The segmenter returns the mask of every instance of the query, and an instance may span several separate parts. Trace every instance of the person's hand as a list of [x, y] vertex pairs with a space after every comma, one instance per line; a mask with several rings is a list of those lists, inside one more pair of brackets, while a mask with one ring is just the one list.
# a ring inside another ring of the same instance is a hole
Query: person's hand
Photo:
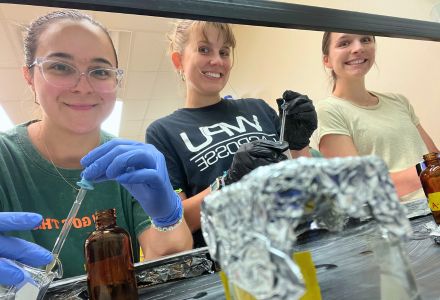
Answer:
[[3, 232], [14, 231], [31, 230], [40, 224], [42, 220], [42, 216], [36, 213], [18, 212], [0, 212], [0, 284], [3, 285], [17, 285], [25, 279], [26, 274], [24, 270], [10, 260], [18, 261], [24, 264], [36, 267], [47, 265], [52, 261], [53, 257], [51, 252], [37, 245], [15, 237], [9, 237], [2, 234]]
[[246, 174], [260, 166], [268, 165], [270, 164], [279, 162], [287, 159], [287, 156], [282, 153], [289, 149], [286, 142], [281, 143], [265, 140], [257, 140], [241, 145], [233, 157], [233, 161], [224, 179], [226, 185], [230, 184], [239, 180]]
[[114, 139], [93, 150], [81, 159], [81, 163], [85, 168], [81, 176], [87, 180], [96, 182], [108, 180], [115, 180], [124, 186], [130, 193], [140, 204], [144, 210], [152, 219], [154, 224], [158, 227], [167, 227], [176, 224], [182, 217], [182, 206], [180, 198], [173, 189], [169, 180], [164, 156], [153, 145], [121, 139]]
[[317, 128], [317, 115], [313, 103], [307, 96], [288, 90], [283, 93], [283, 97], [276, 100], [278, 105], [280, 117], [281, 118], [284, 105], [285, 107], [286, 119], [284, 135], [284, 140], [288, 142], [289, 146], [289, 149], [296, 150], [300, 150], [309, 145], [311, 136]]

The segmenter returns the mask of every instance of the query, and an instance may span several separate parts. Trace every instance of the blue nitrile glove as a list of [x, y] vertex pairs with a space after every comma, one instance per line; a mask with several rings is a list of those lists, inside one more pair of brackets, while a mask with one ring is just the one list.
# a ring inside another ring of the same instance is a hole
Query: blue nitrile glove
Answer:
[[8, 259], [15, 260], [27, 265], [37, 267], [49, 264], [53, 258], [51, 252], [37, 245], [15, 237], [9, 237], [1, 234], [1, 232], [31, 230], [40, 224], [42, 220], [42, 216], [36, 213], [18, 212], [0, 212], [0, 284], [5, 285], [17, 285], [25, 279], [25, 271]]
[[81, 163], [85, 168], [81, 176], [87, 180], [97, 182], [107, 180], [115, 180], [124, 186], [136, 200], [140, 203], [147, 215], [152, 218], [154, 225], [161, 227], [166, 227], [176, 224], [182, 217], [182, 206], [180, 197], [174, 191], [170, 183], [164, 156], [152, 145], [128, 140], [118, 139], [114, 139], [93, 150], [82, 159]]

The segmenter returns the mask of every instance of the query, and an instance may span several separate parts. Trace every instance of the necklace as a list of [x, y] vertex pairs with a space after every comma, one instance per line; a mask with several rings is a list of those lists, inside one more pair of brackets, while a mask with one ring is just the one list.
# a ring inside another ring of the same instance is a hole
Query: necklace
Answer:
[[41, 124], [40, 127], [40, 140], [42, 140], [44, 146], [48, 157], [51, 163], [55, 170], [62, 179], [71, 187], [75, 190], [79, 192], [80, 188], [79, 188], [75, 186], [71, 183], [63, 176], [54, 163], [52, 159], [47, 145], [45, 141], [42, 137], [41, 132]]
[[63, 176], [54, 163], [52, 159], [46, 143], [43, 139], [43, 143], [45, 147], [46, 151], [48, 155], [49, 160], [54, 168], [55, 170], [62, 179], [71, 187], [75, 190], [79, 192], [80, 189], [76, 187], [72, 184]]

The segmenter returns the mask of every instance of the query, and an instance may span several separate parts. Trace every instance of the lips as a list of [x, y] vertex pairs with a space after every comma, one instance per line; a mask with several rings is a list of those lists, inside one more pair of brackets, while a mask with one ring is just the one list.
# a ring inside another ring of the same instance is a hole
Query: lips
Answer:
[[205, 71], [201, 71], [201, 73], [207, 77], [215, 79], [221, 78], [225, 75], [224, 74], [219, 72]]
[[364, 63], [368, 61], [368, 59], [364, 59], [366, 58], [362, 59], [357, 59], [351, 60], [346, 62], [345, 64], [350, 65], [359, 65]]
[[97, 105], [95, 104], [69, 104], [65, 103], [65, 105], [72, 109], [76, 110], [83, 111], [89, 110], [95, 107]]

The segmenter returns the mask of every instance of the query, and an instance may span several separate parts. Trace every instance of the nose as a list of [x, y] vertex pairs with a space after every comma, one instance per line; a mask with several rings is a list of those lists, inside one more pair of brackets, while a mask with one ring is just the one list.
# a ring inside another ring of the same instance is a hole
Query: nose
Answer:
[[73, 91], [78, 91], [82, 92], [89, 93], [93, 92], [94, 90], [88, 79], [88, 75], [84, 72], [83, 72], [79, 74], [77, 82], [72, 88]]
[[364, 47], [364, 45], [361, 41], [357, 40], [352, 43], [353, 47], [352, 46], [352, 51], [355, 53], [363, 51]]
[[215, 54], [211, 57], [210, 64], [213, 65], [222, 65], [223, 63], [222, 56], [221, 58], [220, 54]]

